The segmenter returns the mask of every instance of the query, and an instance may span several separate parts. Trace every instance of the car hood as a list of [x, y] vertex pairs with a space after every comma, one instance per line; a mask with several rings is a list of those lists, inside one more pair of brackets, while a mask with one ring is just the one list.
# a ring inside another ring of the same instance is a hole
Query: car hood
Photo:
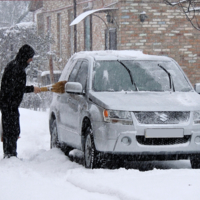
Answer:
[[195, 92], [126, 92], [90, 92], [89, 95], [90, 100], [96, 104], [106, 109], [116, 110], [135, 111], [189, 111], [200, 110], [200, 95], [199, 95]]

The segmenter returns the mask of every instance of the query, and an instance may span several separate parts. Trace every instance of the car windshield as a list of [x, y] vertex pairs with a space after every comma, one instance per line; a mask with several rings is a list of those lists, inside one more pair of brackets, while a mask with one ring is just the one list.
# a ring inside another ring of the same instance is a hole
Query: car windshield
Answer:
[[[93, 69], [93, 90], [101, 92], [102, 91], [108, 91], [112, 92], [119, 91], [157, 91], [155, 92], [172, 91], [171, 84], [173, 80], [174, 91], [184, 92], [191, 91], [192, 89], [185, 77], [179, 68], [174, 62], [170, 61], [141, 61], [135, 60], [137, 61], [129, 60], [114, 60], [110, 61], [96, 61], [95, 65]], [[172, 81], [169, 77], [169, 73], [170, 74]]]

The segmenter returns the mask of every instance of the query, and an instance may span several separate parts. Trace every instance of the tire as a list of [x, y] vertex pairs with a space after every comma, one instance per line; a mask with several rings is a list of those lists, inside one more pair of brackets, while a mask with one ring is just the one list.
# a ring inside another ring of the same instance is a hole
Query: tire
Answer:
[[191, 156], [190, 160], [191, 166], [193, 169], [200, 169], [200, 155], [193, 155], [195, 156]]
[[84, 148], [84, 162], [85, 168], [89, 168], [91, 169], [99, 167], [97, 165], [97, 151], [96, 151], [93, 137], [92, 130], [89, 126], [86, 131], [85, 143]]
[[151, 162], [142, 161], [137, 163], [138, 165], [139, 172], [140, 171], [146, 171], [153, 170], [154, 166], [153, 166], [152, 162]]
[[54, 119], [51, 125], [51, 137], [50, 144], [50, 148], [59, 148], [60, 147], [58, 137], [57, 127], [56, 123], [56, 119]]

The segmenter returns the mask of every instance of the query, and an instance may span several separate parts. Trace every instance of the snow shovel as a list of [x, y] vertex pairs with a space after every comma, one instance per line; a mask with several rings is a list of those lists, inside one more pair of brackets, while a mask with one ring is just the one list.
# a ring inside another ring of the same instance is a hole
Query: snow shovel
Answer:
[[68, 82], [66, 81], [60, 81], [54, 84], [49, 86], [39, 88], [41, 89], [41, 92], [45, 92], [49, 91], [57, 93], [65, 93], [65, 84]]

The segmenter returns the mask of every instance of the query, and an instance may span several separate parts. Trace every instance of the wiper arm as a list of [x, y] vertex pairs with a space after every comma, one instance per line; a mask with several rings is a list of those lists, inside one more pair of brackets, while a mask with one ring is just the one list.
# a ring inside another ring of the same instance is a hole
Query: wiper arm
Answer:
[[164, 67], [159, 64], [157, 65], [166, 72], [169, 78], [170, 84], [170, 89], [173, 90], [174, 93], [175, 91], [173, 80], [171, 75]]
[[137, 92], [138, 91], [140, 90], [137, 88], [137, 87], [135, 82], [134, 82], [132, 74], [129, 68], [123, 63], [119, 60], [117, 60], [123, 67], [124, 65], [124, 67], [128, 72], [130, 76], [131, 82], [135, 87]]

